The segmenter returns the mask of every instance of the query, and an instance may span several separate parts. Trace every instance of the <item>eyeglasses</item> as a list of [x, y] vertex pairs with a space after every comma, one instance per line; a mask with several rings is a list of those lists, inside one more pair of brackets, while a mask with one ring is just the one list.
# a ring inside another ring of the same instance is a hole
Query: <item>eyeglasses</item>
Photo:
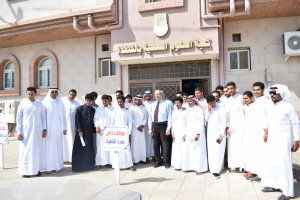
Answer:
[[276, 95], [276, 91], [270, 91], [269, 94], [271, 95], [273, 95], [271, 94]]
[[52, 94], [58, 93], [58, 91], [51, 91]]

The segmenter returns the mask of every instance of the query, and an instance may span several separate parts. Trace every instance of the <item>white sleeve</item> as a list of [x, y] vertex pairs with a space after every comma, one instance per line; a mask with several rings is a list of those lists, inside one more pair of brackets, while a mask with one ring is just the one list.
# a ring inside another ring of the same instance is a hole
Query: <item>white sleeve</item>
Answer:
[[148, 125], [150, 131], [152, 128], [152, 107], [153, 107], [151, 103], [149, 110], [148, 114], [149, 112], [148, 119]]
[[142, 124], [144, 127], [147, 123], [148, 117], [148, 113], [146, 108], [145, 106], [143, 110], [144, 118]]
[[111, 126], [113, 127], [115, 124], [115, 120], [116, 110], [114, 110], [111, 117]]
[[132, 113], [132, 109], [129, 109], [129, 110], [131, 113], [132, 118], [131, 116], [132, 122], [132, 126], [134, 126], [136, 128], [140, 127], [139, 126], [139, 124], [137, 124], [135, 118], [134, 119], [134, 114]]
[[294, 137], [294, 141], [299, 141], [300, 139], [300, 123], [299, 118], [294, 106], [291, 106], [291, 108], [289, 112], [289, 118], [291, 122], [293, 129]]
[[221, 136], [226, 137], [225, 132], [226, 128], [226, 124], [227, 120], [226, 115], [227, 114], [225, 109], [224, 109], [222, 106], [220, 110], [221, 112], [221, 118], [220, 131], [219, 135], [223, 135]]
[[94, 123], [95, 127], [100, 127], [99, 122], [100, 109], [100, 105], [96, 110], [95, 114], [94, 115]]
[[47, 122], [46, 118], [47, 120], [46, 114], [46, 110], [43, 104], [41, 104], [42, 106], [42, 111], [41, 116], [42, 114], [41, 118], [42, 116], [42, 124], [43, 130], [47, 129]]
[[22, 134], [23, 118], [23, 112], [22, 103], [21, 103], [18, 108], [17, 110], [17, 114], [16, 118], [17, 124], [16, 126], [17, 134]]
[[129, 111], [127, 124], [128, 126], [129, 135], [131, 135], [132, 125], [132, 114], [130, 110]]

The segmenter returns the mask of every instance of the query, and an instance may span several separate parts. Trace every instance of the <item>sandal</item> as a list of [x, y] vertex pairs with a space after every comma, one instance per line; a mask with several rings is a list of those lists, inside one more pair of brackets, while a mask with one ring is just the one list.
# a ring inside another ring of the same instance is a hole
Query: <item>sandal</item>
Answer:
[[95, 165], [94, 170], [98, 170], [102, 167], [100, 166], [96, 166]]
[[243, 176], [247, 177], [250, 173], [249, 171], [248, 173], [244, 173]]
[[278, 197], [278, 200], [288, 200], [292, 198], [288, 196], [286, 196], [282, 194], [282, 195]]
[[51, 171], [47, 171], [44, 173], [48, 174], [51, 174]]
[[271, 192], [280, 191], [280, 189], [277, 189], [269, 187], [266, 187], [262, 189], [262, 192]]
[[196, 175], [202, 175], [204, 173], [202, 172], [197, 172]]
[[56, 173], [61, 173], [61, 170], [56, 170]]
[[39, 170], [38, 173], [36, 176], [41, 176], [41, 172]]
[[255, 177], [252, 173], [248, 173], [250, 174], [245, 178], [248, 180]]
[[136, 170], [132, 165], [130, 168], [131, 171], [136, 171]]

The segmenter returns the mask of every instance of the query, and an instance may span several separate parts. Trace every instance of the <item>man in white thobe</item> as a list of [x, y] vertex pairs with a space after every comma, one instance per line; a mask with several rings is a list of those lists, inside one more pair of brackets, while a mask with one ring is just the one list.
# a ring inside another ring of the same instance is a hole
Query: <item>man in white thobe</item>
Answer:
[[212, 95], [208, 95], [206, 99], [208, 104], [208, 109], [205, 116], [206, 117], [207, 125], [207, 134], [208, 156], [208, 160], [210, 172], [214, 175], [215, 178], [221, 178], [220, 174], [219, 174], [223, 167], [224, 156], [226, 143], [226, 137], [225, 133], [226, 125], [226, 112], [225, 108], [221, 105], [217, 103], [215, 97]]
[[[267, 142], [267, 146], [265, 154], [265, 161], [263, 166], [265, 171], [261, 178], [262, 180], [261, 184], [266, 187], [261, 191], [266, 192], [276, 191], [280, 189], [284, 193], [277, 199], [289, 199], [294, 197], [294, 185], [292, 152], [296, 152], [299, 148], [300, 136], [300, 121], [294, 106], [290, 102], [290, 92], [286, 85], [275, 85], [270, 87], [268, 91], [274, 104], [274, 105], [268, 107], [269, 123]], [[294, 132], [294, 138], [292, 137]]]
[[101, 166], [105, 165], [109, 165], [112, 163], [111, 158], [111, 152], [109, 151], [104, 151], [104, 143], [105, 143], [104, 139], [103, 132], [106, 128], [110, 126], [111, 122], [111, 118], [114, 108], [114, 107], [108, 105], [109, 99], [108, 95], [102, 95], [102, 98], [101, 96], [103, 106], [99, 106], [96, 110], [94, 117], [94, 122], [96, 129], [97, 134], [96, 135], [96, 144], [98, 148], [97, 149], [95, 163], [96, 165], [95, 170], [99, 170]]
[[229, 173], [238, 168], [240, 168], [240, 172], [244, 172], [244, 154], [242, 150], [243, 149], [244, 119], [244, 111], [243, 98], [241, 94], [236, 94], [236, 86], [234, 82], [229, 82], [226, 87], [230, 95], [230, 97], [226, 100], [225, 104], [225, 108], [227, 113], [227, 126], [228, 148], [228, 168], [227, 172]]
[[[116, 93], [116, 100], [119, 96], [123, 96], [124, 98], [124, 92], [121, 90], [117, 90]], [[126, 98], [125, 97], [125, 102], [124, 107], [128, 109], [130, 109], [128, 108], [132, 105], [130, 103], [126, 102]], [[116, 102], [112, 104], [115, 109], [118, 109], [119, 107], [118, 102]]]
[[45, 108], [47, 120], [47, 135], [45, 138], [44, 150], [45, 156], [45, 161], [44, 166], [47, 174], [49, 174], [53, 171], [60, 173], [63, 166], [63, 149], [62, 136], [67, 134], [67, 124], [65, 114], [65, 108], [63, 103], [61, 99], [61, 95], [58, 88], [50, 88], [48, 93], [44, 99], [43, 104]]
[[183, 160], [182, 171], [196, 171], [196, 175], [202, 175], [207, 169], [207, 161], [206, 140], [205, 135], [204, 120], [203, 109], [200, 105], [195, 96], [191, 95], [188, 98], [190, 108], [188, 110], [188, 116], [186, 128], [185, 142], [183, 154]]
[[[144, 129], [145, 129], [145, 133], [146, 147], [146, 157], [148, 160], [151, 156], [153, 160], [154, 158], [154, 156], [153, 143], [151, 135], [148, 134], [149, 130], [148, 119], [147, 122]], [[150, 91], [146, 91], [143, 96], [143, 102], [147, 110], [148, 115], [149, 117], [150, 107], [151, 109], [151, 104], [155, 102], [153, 101], [152, 100], [152, 93]]]
[[194, 92], [195, 92], [195, 96], [200, 104], [206, 113], [207, 107], [207, 102], [205, 98], [204, 97], [204, 93], [203, 89], [198, 87], [199, 88], [196, 88]]
[[140, 95], [136, 95], [133, 100], [133, 104], [130, 108], [129, 110], [131, 111], [132, 115], [132, 124], [131, 143], [131, 147], [132, 157], [134, 165], [136, 165], [141, 161], [142, 163], [146, 163], [146, 149], [145, 132], [145, 128], [144, 128], [147, 122], [148, 116], [147, 110], [145, 106], [142, 101], [142, 96]]
[[19, 174], [26, 178], [35, 175], [41, 176], [40, 170], [44, 170], [41, 165], [41, 161], [44, 155], [41, 154], [42, 146], [42, 140], [46, 135], [46, 119], [44, 107], [41, 101], [35, 99], [36, 93], [36, 89], [33, 87], [28, 87], [26, 92], [28, 100], [21, 102], [18, 108], [16, 119], [17, 123], [16, 129], [17, 131], [17, 139], [20, 140], [19, 157], [18, 170]]
[[72, 162], [72, 155], [74, 140], [76, 132], [75, 121], [75, 116], [77, 107], [81, 105], [80, 104], [79, 102], [75, 100], [77, 93], [77, 91], [73, 89], [69, 90], [68, 99], [64, 101], [64, 104], [66, 112], [65, 115], [67, 123], [67, 133], [69, 134], [63, 135], [63, 158], [64, 162]]
[[[132, 116], [131, 111], [125, 108], [125, 97], [123, 96], [119, 96], [118, 95], [117, 100], [119, 107], [113, 111], [111, 119], [111, 126], [120, 127], [128, 126], [129, 139], [129, 142], [131, 142], [132, 119]], [[125, 169], [129, 168], [133, 171], [137, 171], [136, 170], [133, 166], [132, 157], [132, 155], [130, 151], [129, 152], [125, 151], [127, 152], [119, 152], [119, 157], [120, 169]], [[117, 158], [115, 154], [113, 154], [113, 158], [112, 167], [116, 169]]]
[[184, 140], [185, 140], [184, 136], [186, 133], [186, 128], [188, 112], [185, 108], [185, 110], [182, 109], [183, 103], [183, 99], [179, 97], [175, 98], [175, 105], [177, 109], [172, 110], [172, 125], [173, 123], [172, 131], [172, 137], [173, 141], [172, 148], [171, 167], [172, 166], [176, 169], [182, 169], [182, 164], [184, 145]]

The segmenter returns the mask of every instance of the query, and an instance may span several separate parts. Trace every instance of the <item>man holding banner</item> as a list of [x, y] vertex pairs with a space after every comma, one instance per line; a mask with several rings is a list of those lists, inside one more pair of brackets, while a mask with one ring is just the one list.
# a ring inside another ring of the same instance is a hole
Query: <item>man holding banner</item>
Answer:
[[[132, 116], [131, 111], [125, 108], [125, 97], [123, 96], [118, 96], [117, 99], [118, 104], [119, 108], [116, 108], [113, 112], [111, 119], [111, 126], [120, 127], [128, 127], [129, 138], [129, 142], [131, 142], [131, 138], [130, 138], [132, 126]], [[127, 151], [125, 152], [119, 152], [120, 169], [125, 169], [130, 168], [132, 172], [137, 170], [133, 167], [132, 157], [131, 152]], [[112, 167], [116, 169], [117, 158], [115, 154], [113, 154], [113, 158]]]

